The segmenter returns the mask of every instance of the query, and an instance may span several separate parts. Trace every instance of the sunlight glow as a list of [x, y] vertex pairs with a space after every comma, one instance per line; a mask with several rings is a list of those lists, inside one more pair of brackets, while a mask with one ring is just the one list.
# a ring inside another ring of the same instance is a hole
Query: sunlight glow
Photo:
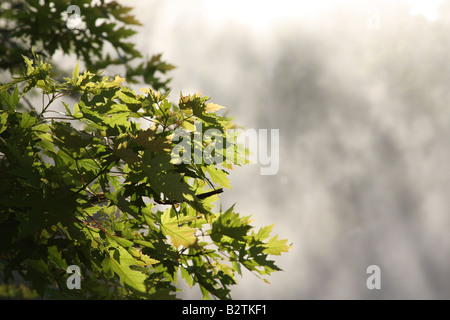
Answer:
[[276, 1], [270, 0], [250, 1], [228, 0], [226, 1], [207, 1], [204, 7], [208, 16], [213, 20], [225, 17], [245, 24], [255, 28], [259, 28], [282, 21], [301, 18], [310, 18], [321, 11], [325, 4], [333, 2], [329, 0], [311, 1], [300, 0], [296, 1], [288, 0], [278, 0]]
[[[223, 1], [209, 0], [207, 1], [201, 1], [206, 14], [213, 24], [215, 21], [232, 20], [249, 26], [254, 29], [259, 29], [288, 20], [299, 19], [312, 19], [335, 8], [356, 5], [362, 6], [364, 2], [353, 0], [342, 1], [322, 0], [311, 1], [301, 0], [276, 0], [245, 1], [231, 0]], [[422, 15], [430, 21], [438, 19], [438, 14], [437, 10], [439, 5], [443, 0], [408, 0], [408, 3], [411, 7], [409, 12], [413, 15]], [[369, 7], [369, 0], [367, 4]]]
[[439, 6], [442, 1], [443, 0], [410, 0], [409, 3], [411, 6], [410, 13], [413, 15], [422, 15], [427, 19], [433, 21], [437, 19], [438, 17], [438, 13], [437, 11]]

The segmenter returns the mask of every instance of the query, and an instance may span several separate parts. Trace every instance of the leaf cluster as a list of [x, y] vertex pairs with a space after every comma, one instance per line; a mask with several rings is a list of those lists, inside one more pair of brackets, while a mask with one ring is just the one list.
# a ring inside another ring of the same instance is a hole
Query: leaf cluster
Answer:
[[[174, 66], [162, 60], [161, 54], [156, 54], [146, 61], [139, 61], [143, 57], [130, 39], [137, 32], [130, 27], [141, 25], [130, 12], [132, 8], [121, 5], [115, 1], [101, 0], [97, 1], [85, 0], [54, 0], [50, 1], [30, 0], [5, 0], [1, 2], [0, 13], [0, 70], [9, 70], [12, 75], [22, 71], [22, 56], [29, 54], [32, 48], [40, 56], [50, 59], [56, 52], [60, 51], [66, 55], [73, 54], [82, 60], [88, 70], [95, 73], [108, 67], [115, 66], [125, 67], [125, 75], [129, 83], [144, 82], [156, 90], [167, 91], [170, 80], [162, 78], [168, 71], [172, 70]], [[82, 22], [78, 28], [72, 29], [68, 28], [68, 20], [72, 15], [67, 11], [70, 4], [80, 7], [80, 18]], [[63, 74], [68, 70], [58, 70], [58, 74]]]
[[[176, 144], [172, 139], [177, 129], [184, 128], [193, 138], [196, 134], [194, 123], [201, 123], [204, 128], [216, 128], [225, 135], [226, 128], [234, 127], [231, 119], [217, 114], [219, 107], [200, 94], [181, 96], [177, 103], [169, 101], [168, 94], [146, 88], [137, 93], [125, 85], [122, 77], [108, 78], [88, 71], [80, 72], [78, 64], [71, 75], [60, 82], [52, 78], [50, 64], [35, 54], [24, 58], [26, 69], [21, 76], [0, 87], [0, 214], [0, 275], [5, 283], [21, 280], [42, 298], [159, 299], [176, 298], [177, 284], [180, 278], [190, 286], [198, 285], [205, 298], [230, 299], [230, 287], [237, 283], [236, 277], [245, 268], [263, 278], [280, 269], [269, 257], [288, 251], [290, 244], [271, 235], [272, 225], [256, 231], [249, 217], [241, 217], [232, 207], [225, 210], [216, 206], [219, 196], [214, 190], [231, 187], [228, 175], [233, 163], [212, 164], [207, 162], [173, 163], [171, 152]], [[33, 89], [38, 89], [46, 102], [30, 111], [18, 111], [19, 102]], [[69, 290], [66, 285], [68, 265], [78, 265], [83, 278], [80, 290]], [[208, 141], [191, 139], [193, 153], [197, 147], [203, 152], [208, 146]], [[222, 149], [232, 148], [238, 153], [236, 145], [228, 141]], [[68, 95], [77, 99], [73, 104], [63, 101]]]

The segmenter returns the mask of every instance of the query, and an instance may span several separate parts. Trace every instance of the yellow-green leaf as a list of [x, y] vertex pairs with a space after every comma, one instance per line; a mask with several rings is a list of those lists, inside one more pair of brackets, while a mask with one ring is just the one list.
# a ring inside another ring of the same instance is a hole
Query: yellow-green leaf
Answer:
[[214, 183], [218, 183], [219, 185], [229, 189], [231, 189], [230, 182], [229, 178], [227, 177], [228, 173], [225, 171], [221, 169], [219, 169], [212, 165], [208, 165], [208, 166], [202, 168], [202, 170], [208, 172], [211, 178]]
[[190, 227], [184, 226], [179, 226], [178, 222], [176, 217], [170, 217], [170, 210], [168, 210], [161, 216], [162, 230], [165, 235], [170, 237], [170, 240], [173, 246], [174, 246], [178, 249], [180, 246], [187, 247], [193, 246], [197, 242], [197, 238], [194, 234], [196, 229]]
[[214, 112], [218, 110], [223, 109], [224, 107], [220, 105], [212, 103], [208, 103], [205, 108], [205, 112]]
[[146, 275], [138, 271], [130, 269], [130, 266], [135, 265], [139, 265], [139, 261], [138, 261], [124, 248], [119, 246], [119, 247], [109, 250], [110, 254], [103, 260], [102, 265], [104, 271], [108, 273], [114, 272], [120, 277], [120, 281], [123, 285], [125, 284], [134, 289], [141, 292], [146, 293], [146, 287], [144, 283], [146, 279]]
[[171, 152], [172, 148], [171, 136], [161, 137], [156, 137], [156, 129], [150, 128], [140, 132], [134, 137], [134, 141], [139, 145], [147, 149], [154, 151], [161, 152], [165, 151], [166, 152]]
[[278, 236], [277, 235], [273, 237], [266, 243], [266, 248], [263, 252], [267, 254], [274, 255], [281, 255], [282, 252], [287, 252], [290, 248], [291, 246], [287, 244], [288, 240], [284, 239], [282, 240], [278, 240]]

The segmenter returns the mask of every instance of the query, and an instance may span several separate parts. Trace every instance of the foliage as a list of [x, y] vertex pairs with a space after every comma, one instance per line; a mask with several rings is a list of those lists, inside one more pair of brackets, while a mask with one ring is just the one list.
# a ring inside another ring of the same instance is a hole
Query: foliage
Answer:
[[[194, 123], [201, 123], [204, 129], [215, 128], [224, 134], [223, 154], [230, 148], [237, 159], [241, 156], [233, 141], [226, 141], [225, 130], [233, 127], [232, 120], [216, 113], [220, 108], [200, 94], [181, 96], [177, 103], [169, 101], [168, 94], [151, 87], [136, 93], [127, 86], [121, 77], [101, 77], [98, 73], [86, 70], [81, 73], [78, 63], [69, 77], [59, 80], [52, 77], [51, 64], [33, 52], [23, 56], [26, 71], [0, 87], [0, 219], [0, 274], [4, 283], [23, 282], [33, 291], [26, 296], [38, 295], [42, 298], [157, 299], [175, 298], [179, 277], [190, 286], [198, 285], [205, 298], [230, 299], [230, 286], [236, 284], [236, 277], [244, 267], [262, 278], [280, 269], [269, 257], [289, 250], [288, 242], [270, 234], [272, 226], [264, 227], [256, 231], [249, 217], [242, 217], [232, 207], [224, 211], [216, 206], [221, 188], [231, 188], [227, 174], [234, 164], [230, 162], [208, 164], [205, 160], [186, 163], [175, 163], [171, 155], [176, 143], [173, 139], [178, 128], [184, 128], [192, 138], [189, 143], [194, 157], [196, 148], [205, 151], [211, 141], [203, 140], [198, 144]], [[80, 266], [82, 276], [81, 289], [70, 290], [66, 284], [70, 264]], [[22, 111], [21, 104], [35, 89], [40, 92], [42, 102], [28, 101], [29, 110]], [[74, 51], [86, 60], [85, 51]], [[39, 1], [28, 1], [28, 6]]]
[[[82, 60], [88, 70], [95, 73], [110, 66], [125, 66], [127, 82], [131, 83], [142, 80], [157, 90], [167, 91], [170, 79], [163, 79], [159, 76], [171, 70], [175, 67], [163, 61], [161, 54], [155, 54], [147, 61], [136, 63], [136, 59], [142, 58], [141, 53], [135, 48], [135, 44], [126, 40], [137, 32], [129, 27], [141, 25], [130, 12], [132, 8], [122, 6], [115, 1], [65, 0], [42, 1], [36, 0], [5, 0], [0, 5], [0, 19], [2, 23], [0, 29], [0, 70], [9, 70], [13, 73], [21, 72], [23, 63], [22, 55], [29, 55], [32, 45], [36, 53], [44, 57], [50, 58], [59, 50], [66, 54], [74, 54]], [[68, 20], [72, 17], [67, 10], [69, 5], [75, 5], [80, 7], [82, 23], [79, 28], [71, 29], [67, 28]], [[115, 54], [109, 52], [110, 47]]]

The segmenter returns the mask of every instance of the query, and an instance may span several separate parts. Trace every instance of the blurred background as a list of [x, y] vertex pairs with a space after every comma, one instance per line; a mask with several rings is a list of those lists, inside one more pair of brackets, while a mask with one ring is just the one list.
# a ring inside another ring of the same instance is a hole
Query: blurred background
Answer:
[[[215, 103], [225, 106], [238, 124], [246, 128], [280, 130], [280, 166], [277, 175], [262, 176], [258, 164], [237, 168], [231, 175], [232, 188], [221, 196], [224, 208], [236, 203], [236, 211], [255, 218], [254, 225], [258, 228], [275, 222], [274, 233], [293, 242], [291, 251], [276, 259], [283, 271], [269, 277], [270, 285], [249, 273], [237, 279], [239, 283], [232, 291], [233, 299], [450, 299], [450, 105], [450, 1], [328, 1], [324, 0], [308, 1], [164, 0], [121, 0], [120, 3], [134, 7], [134, 13], [143, 24], [135, 37], [138, 49], [149, 57], [160, 52], [165, 60], [178, 66], [171, 74], [174, 102], [181, 92], [191, 94], [201, 91]], [[381, 272], [381, 290], [369, 290], [366, 285], [368, 265], [379, 265]], [[179, 297], [200, 298], [199, 291], [186, 289]]]

